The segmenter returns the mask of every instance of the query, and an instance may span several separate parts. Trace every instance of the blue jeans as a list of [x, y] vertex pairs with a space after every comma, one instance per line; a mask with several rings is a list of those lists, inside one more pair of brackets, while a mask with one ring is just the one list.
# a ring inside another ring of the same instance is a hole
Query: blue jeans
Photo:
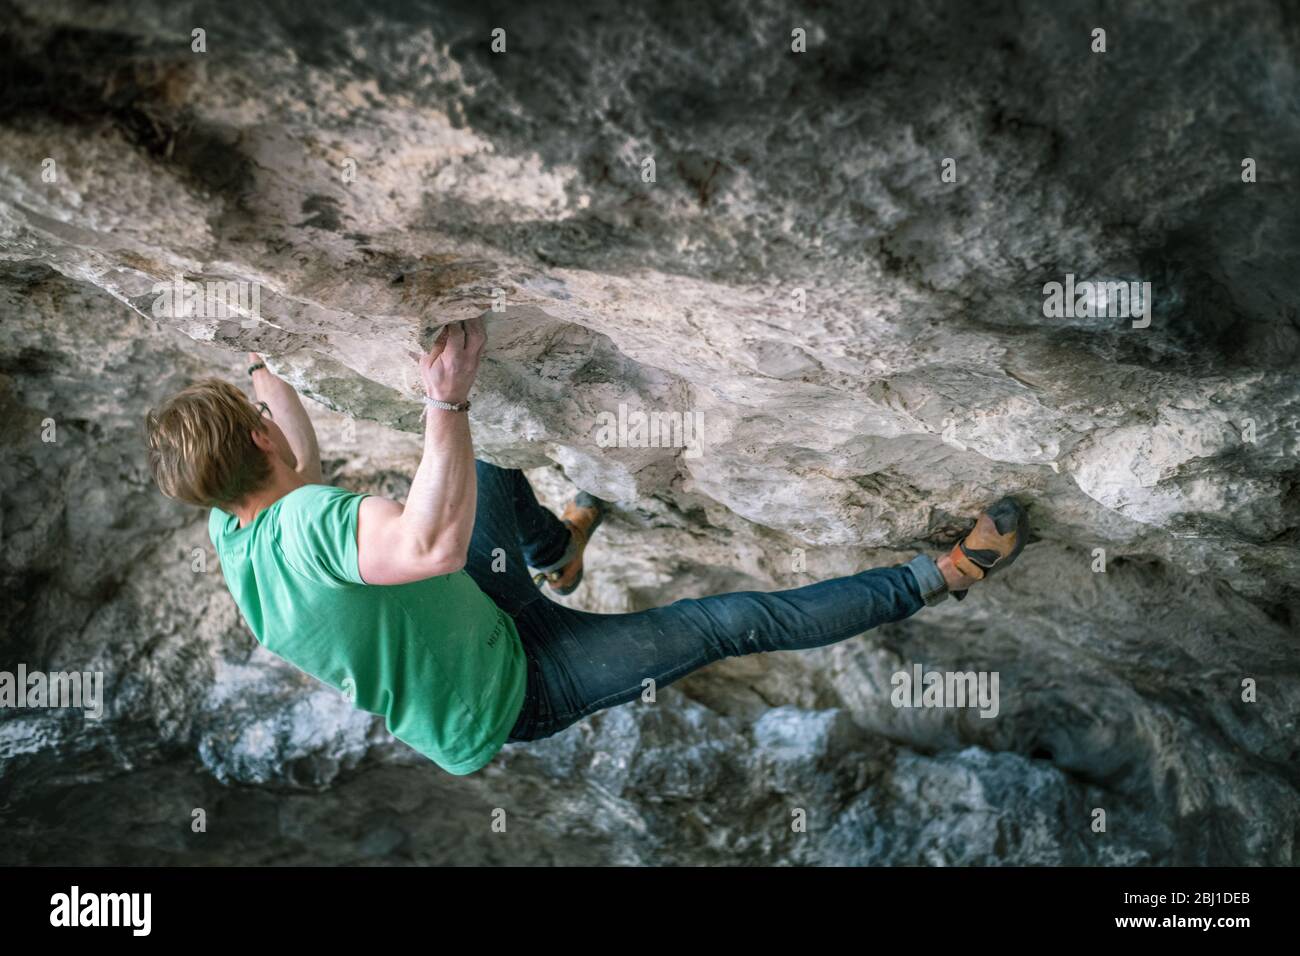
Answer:
[[526, 567], [545, 567], [562, 557], [569, 540], [568, 528], [554, 515], [539, 505], [523, 473], [477, 462], [478, 506], [466, 569], [480, 587], [515, 620], [528, 664], [526, 697], [509, 741], [546, 738], [599, 710], [638, 699], [648, 678], [658, 689], [721, 658], [761, 652], [804, 649], [836, 643], [887, 622], [897, 622], [949, 596], [941, 573], [932, 558], [920, 554], [906, 564], [869, 570], [789, 590], [770, 592], [745, 591], [678, 601], [663, 607], [623, 614], [597, 614], [571, 609], [550, 600], [534, 585]]

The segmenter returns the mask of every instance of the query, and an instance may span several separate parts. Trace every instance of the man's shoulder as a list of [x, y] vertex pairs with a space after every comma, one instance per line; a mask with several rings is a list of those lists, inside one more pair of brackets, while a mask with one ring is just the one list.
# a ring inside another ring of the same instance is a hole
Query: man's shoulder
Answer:
[[231, 521], [238, 521], [234, 516], [216, 507], [211, 507], [208, 522], [208, 530], [209, 538], [214, 546], [219, 546], [227, 531]]
[[304, 575], [331, 584], [363, 584], [358, 569], [356, 527], [359, 504], [367, 495], [332, 486], [320, 485], [305, 485], [281, 499], [276, 524], [276, 540], [287, 563]]
[[360, 497], [365, 496], [333, 485], [309, 484], [300, 487], [286, 495], [277, 502], [282, 519], [285, 515], [298, 516], [310, 516]]
[[[269, 506], [267, 517], [272, 519], [273, 526], [321, 514], [353, 498], [366, 497], [332, 485], [310, 484], [295, 489]], [[209, 538], [217, 547], [227, 535], [239, 528], [237, 516], [214, 506], [209, 510], [208, 525]]]
[[322, 534], [339, 533], [353, 529], [360, 501], [369, 495], [329, 485], [313, 485], [299, 487], [276, 503], [277, 512], [275, 522], [278, 537], [282, 542], [286, 539], [312, 539]]

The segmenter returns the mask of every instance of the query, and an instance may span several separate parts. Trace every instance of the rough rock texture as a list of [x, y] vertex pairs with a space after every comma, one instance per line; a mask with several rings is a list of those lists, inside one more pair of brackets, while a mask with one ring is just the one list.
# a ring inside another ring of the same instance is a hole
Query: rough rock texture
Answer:
[[[104, 720], [40, 710], [0, 712], [0, 816], [4, 862], [1294, 863], [1300, 822], [1295, 601], [1300, 588], [1300, 327], [1297, 323], [1300, 20], [1284, 2], [1002, 6], [982, 3], [780, 4], [546, 5], [516, 14], [477, 3], [89, 4], [0, 0], [0, 462], [4, 640], [0, 668], [104, 670], [110, 687]], [[224, 590], [199, 513], [167, 502], [149, 485], [139, 438], [142, 411], [198, 375], [240, 375], [244, 349], [256, 349], [312, 399], [331, 477], [348, 486], [401, 496], [419, 451], [413, 351], [449, 320], [492, 309], [473, 416], [480, 455], [529, 471], [554, 505], [578, 486], [617, 502], [576, 603], [610, 612], [726, 589], [791, 587], [945, 546], [984, 502], [1008, 492], [1031, 504], [1036, 535], [1015, 570], [954, 602], [828, 649], [730, 660], [541, 743], [508, 746], [485, 772], [453, 779], [387, 736], [380, 724], [257, 647]], [[890, 676], [911, 667], [1000, 673], [1000, 714], [892, 707]], [[1119, 317], [1046, 317], [1041, 288], [1065, 278], [1152, 282], [1150, 327]], [[257, 283], [260, 314], [217, 319], [159, 314], [155, 285], [176, 276]], [[597, 416], [619, 410], [699, 414], [702, 447], [605, 447]], [[807, 30], [808, 52], [790, 53], [791, 28]], [[1096, 26], [1107, 29], [1107, 53], [1088, 49]], [[495, 807], [509, 813], [507, 834], [490, 829]], [[190, 832], [196, 807], [208, 811], [208, 832]]]

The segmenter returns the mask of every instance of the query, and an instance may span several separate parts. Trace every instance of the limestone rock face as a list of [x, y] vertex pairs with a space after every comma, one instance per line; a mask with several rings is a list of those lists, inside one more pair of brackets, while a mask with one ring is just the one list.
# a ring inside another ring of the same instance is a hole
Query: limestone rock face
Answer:
[[[1300, 325], [1297, 321], [1300, 20], [1284, 2], [1142, 3], [1104, 12], [1041, 4], [1019, 18], [984, 5], [911, 1], [859, 4], [550, 4], [508, 15], [479, 4], [92, 4], [0, 0], [0, 461], [4, 639], [0, 670], [103, 670], [107, 697], [101, 720], [53, 710], [0, 710], [0, 806], [6, 862], [1294, 863], [1300, 822], [1296, 598], [1300, 590]], [[970, 595], [828, 649], [728, 660], [665, 689], [657, 706], [622, 706], [542, 742], [508, 746], [485, 772], [453, 779], [387, 736], [381, 724], [256, 646], [223, 586], [201, 514], [167, 501], [150, 485], [140, 437], [143, 411], [194, 378], [217, 373], [239, 381], [250, 348], [309, 397], [333, 481], [402, 498], [420, 452], [415, 354], [448, 321], [485, 313], [490, 341], [471, 412], [480, 456], [529, 471], [541, 496], [557, 508], [576, 486], [616, 502], [575, 605], [615, 612], [723, 590], [787, 588], [948, 547], [984, 504], [1008, 492], [1030, 505], [1035, 535], [1017, 565]], [[893, 677], [914, 667], [1000, 675], [999, 713], [894, 706]], [[177, 281], [233, 291], [234, 310], [185, 310]], [[1048, 283], [1107, 287], [1106, 300], [1053, 310], [1043, 290]], [[1141, 311], [1106, 283], [1150, 283]], [[497, 806], [513, 814], [508, 842], [488, 829]], [[193, 809], [206, 809], [208, 832], [191, 832]]]

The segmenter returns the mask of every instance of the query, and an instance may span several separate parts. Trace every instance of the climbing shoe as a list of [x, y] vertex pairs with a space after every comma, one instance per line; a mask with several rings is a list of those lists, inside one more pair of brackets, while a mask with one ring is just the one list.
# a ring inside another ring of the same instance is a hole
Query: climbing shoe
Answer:
[[[981, 580], [1012, 563], [1023, 549], [1029, 534], [1027, 510], [1012, 497], [1004, 497], [984, 511], [979, 517], [973, 529], [951, 549], [949, 557], [956, 569], [968, 577]], [[958, 600], [964, 599], [968, 589], [950, 592]]]
[[568, 595], [577, 589], [583, 579], [583, 552], [593, 533], [603, 520], [605, 512], [605, 502], [585, 492], [580, 492], [574, 499], [567, 503], [561, 519], [570, 531], [570, 541], [565, 553], [559, 561], [545, 568], [541, 568], [533, 580], [539, 587], [547, 583], [557, 595]]

